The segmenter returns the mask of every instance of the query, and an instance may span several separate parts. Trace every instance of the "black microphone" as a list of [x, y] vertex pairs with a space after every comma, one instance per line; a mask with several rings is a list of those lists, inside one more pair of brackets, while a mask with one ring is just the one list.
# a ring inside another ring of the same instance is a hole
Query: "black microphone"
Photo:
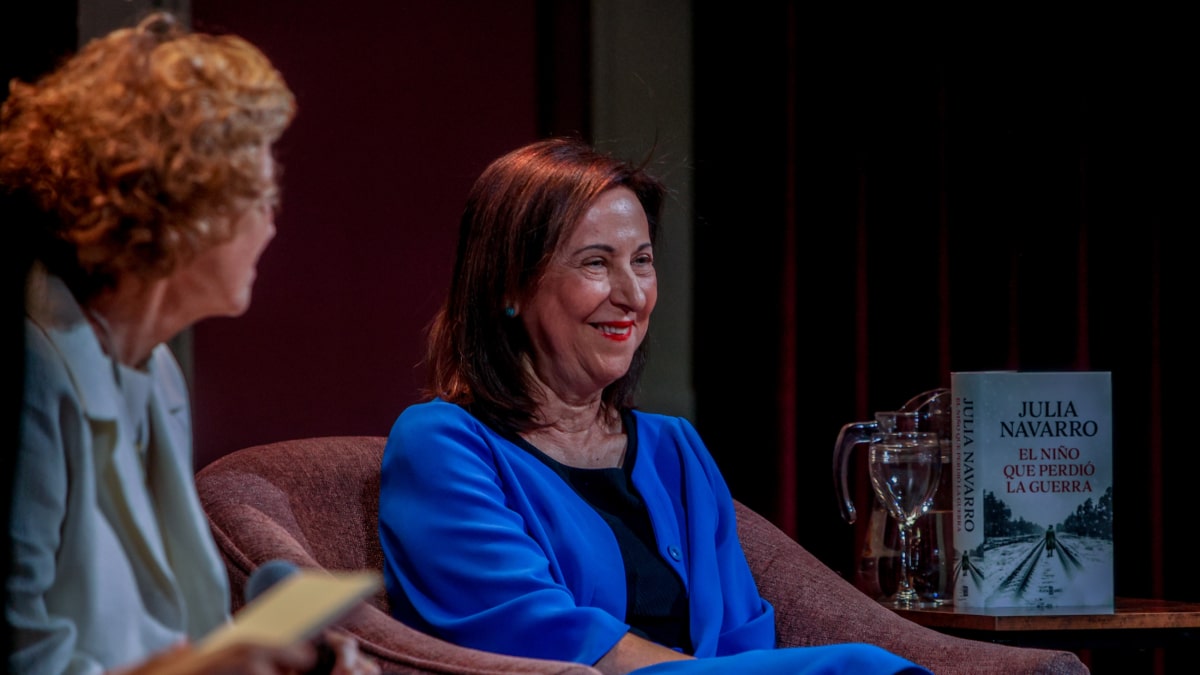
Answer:
[[[244, 597], [246, 605], [253, 602], [270, 588], [292, 575], [298, 572], [300, 568], [295, 564], [289, 561], [281, 559], [273, 559], [264, 563], [251, 572], [247, 579], [244, 589]], [[332, 672], [337, 658], [335, 651], [323, 638], [318, 637], [315, 642], [318, 656], [316, 664], [306, 675], [326, 675]]]

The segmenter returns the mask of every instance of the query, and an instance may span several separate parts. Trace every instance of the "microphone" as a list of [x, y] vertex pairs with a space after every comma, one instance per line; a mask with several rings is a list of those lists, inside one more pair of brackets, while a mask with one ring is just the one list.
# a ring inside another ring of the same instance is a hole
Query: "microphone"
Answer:
[[271, 587], [286, 578], [299, 571], [299, 567], [290, 561], [279, 559], [273, 559], [262, 564], [249, 575], [244, 590], [244, 597], [247, 604], [251, 603]]
[[[253, 602], [270, 588], [292, 575], [298, 572], [300, 568], [295, 564], [285, 559], [273, 559], [264, 563], [251, 572], [247, 579], [244, 589], [244, 597], [246, 605]], [[326, 675], [332, 672], [337, 659], [335, 651], [323, 638], [318, 637], [315, 642], [318, 657], [316, 664], [306, 675]]]

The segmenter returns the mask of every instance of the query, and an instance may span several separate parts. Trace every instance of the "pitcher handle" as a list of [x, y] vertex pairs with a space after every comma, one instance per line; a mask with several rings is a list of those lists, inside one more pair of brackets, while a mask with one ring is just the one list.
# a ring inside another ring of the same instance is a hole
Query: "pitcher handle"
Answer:
[[848, 467], [852, 449], [859, 443], [870, 441], [872, 435], [878, 427], [877, 422], [858, 422], [846, 424], [842, 427], [836, 440], [833, 465], [835, 490], [838, 494], [842, 516], [849, 523], [854, 523], [857, 518], [857, 513], [849, 491], [848, 478]]

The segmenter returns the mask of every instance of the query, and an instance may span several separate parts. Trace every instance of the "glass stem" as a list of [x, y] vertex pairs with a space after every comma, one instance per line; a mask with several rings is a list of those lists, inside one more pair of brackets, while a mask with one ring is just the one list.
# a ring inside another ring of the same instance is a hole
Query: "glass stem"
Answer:
[[896, 594], [896, 600], [904, 602], [912, 602], [916, 600], [916, 594], [912, 582], [912, 565], [915, 558], [914, 541], [908, 525], [900, 522], [898, 529], [901, 553], [901, 577], [899, 583], [899, 588]]

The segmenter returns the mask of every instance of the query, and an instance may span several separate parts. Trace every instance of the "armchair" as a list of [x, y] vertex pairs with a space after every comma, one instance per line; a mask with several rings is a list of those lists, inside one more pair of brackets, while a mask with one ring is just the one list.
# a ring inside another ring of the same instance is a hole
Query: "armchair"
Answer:
[[[385, 439], [377, 436], [347, 436], [289, 440], [242, 449], [217, 459], [196, 474], [197, 487], [215, 539], [228, 569], [234, 611], [244, 604], [243, 589], [250, 572], [270, 559], [286, 559], [300, 566], [336, 570], [383, 569], [383, 559], [377, 535], [379, 470]], [[868, 598], [764, 518], [738, 502], [739, 532], [746, 555], [764, 597], [776, 607], [779, 646], [805, 646], [844, 642], [871, 642], [923, 664], [939, 675], [970, 674], [1018, 674], [1071, 675], [1088, 673], [1086, 666], [1071, 652], [1012, 647], [948, 636], [908, 621]], [[387, 594], [382, 590], [340, 622], [338, 627], [358, 637], [362, 651], [377, 659], [384, 673], [430, 673], [473, 675], [508, 673], [598, 675], [598, 670], [581, 664], [507, 656], [460, 647], [414, 630], [390, 617]]]

